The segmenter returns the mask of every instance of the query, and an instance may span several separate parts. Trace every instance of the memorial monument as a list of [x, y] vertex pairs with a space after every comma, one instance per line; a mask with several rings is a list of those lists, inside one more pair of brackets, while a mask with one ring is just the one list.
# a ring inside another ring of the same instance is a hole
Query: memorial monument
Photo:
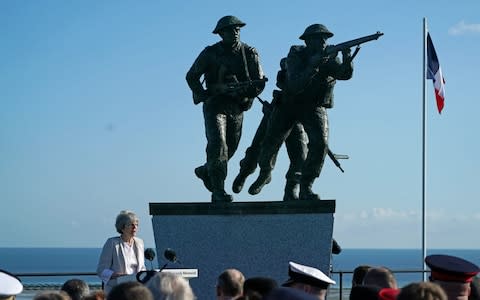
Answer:
[[[212, 33], [220, 35], [221, 41], [204, 49], [196, 59], [186, 75], [188, 86], [192, 91], [194, 104], [202, 103], [207, 143], [205, 164], [196, 168], [194, 172], [212, 194], [210, 201], [201, 201], [190, 203], [168, 203], [168, 199], [162, 199], [162, 203], [150, 203], [157, 254], [172, 247], [183, 260], [176, 267], [183, 269], [198, 269], [198, 277], [193, 278], [190, 283], [198, 299], [212, 299], [215, 295], [214, 285], [217, 277], [224, 269], [233, 268], [240, 270], [247, 277], [261, 276], [273, 278], [279, 282], [286, 280], [289, 260], [313, 266], [326, 274], [330, 273], [331, 263], [335, 201], [322, 199], [312, 190], [313, 182], [320, 174], [325, 157], [329, 155], [340, 169], [340, 165], [328, 147], [328, 123], [326, 110], [333, 107], [333, 90], [336, 80], [349, 80], [353, 74], [353, 59], [358, 52], [358, 45], [380, 38], [382, 32], [336, 45], [327, 45], [326, 40], [334, 35], [326, 26], [319, 24], [309, 25], [300, 36], [305, 45], [291, 47], [287, 57], [282, 60], [276, 83], [279, 90], [274, 91], [274, 99], [270, 104], [259, 98], [267, 80], [261, 68], [257, 51], [240, 40], [240, 29], [247, 24], [234, 16], [226, 16], [219, 19]], [[283, 201], [233, 201], [233, 197], [224, 190], [228, 161], [237, 149], [242, 132], [243, 112], [248, 111], [256, 97], [263, 103], [265, 116], [245, 157], [241, 162], [241, 168], [231, 188], [237, 194], [242, 188], [248, 175], [252, 174], [258, 164], [260, 168], [259, 176], [249, 189], [251, 195], [259, 194], [263, 186], [269, 183], [279, 147], [287, 142], [291, 166], [287, 173]], [[350, 48], [355, 46], [357, 50], [352, 55]], [[342, 53], [342, 59], [338, 58], [338, 53]]]

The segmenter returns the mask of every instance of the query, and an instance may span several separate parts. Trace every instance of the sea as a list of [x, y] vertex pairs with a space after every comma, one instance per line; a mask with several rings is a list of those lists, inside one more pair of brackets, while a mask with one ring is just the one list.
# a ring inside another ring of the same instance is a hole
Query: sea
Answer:
[[[95, 273], [96, 267], [101, 248], [0, 248], [0, 269], [6, 270], [14, 274], [60, 274], [56, 276], [19, 276], [25, 286], [60, 286], [67, 280], [73, 278], [80, 278], [95, 286], [99, 286], [102, 282], [95, 275], [85, 276], [75, 276], [69, 274], [86, 273]], [[400, 288], [408, 283], [421, 281], [424, 275], [419, 271], [423, 269], [422, 249], [342, 249], [340, 254], [332, 256], [331, 277], [338, 283], [330, 287], [330, 293], [337, 295], [337, 297], [329, 297], [329, 299], [338, 299], [338, 289], [342, 286], [342, 294], [347, 294], [351, 285], [351, 273], [357, 265], [385, 266], [394, 271]], [[444, 254], [458, 256], [480, 265], [480, 250], [472, 249], [429, 249], [426, 254]], [[32, 299], [38, 291], [27, 288], [17, 299], [22, 300]], [[156, 258], [153, 262], [145, 262], [148, 269], [158, 268], [158, 263]], [[162, 265], [167, 261], [159, 260]], [[70, 275], [61, 275], [66, 273]], [[348, 296], [342, 298], [348, 299]]]

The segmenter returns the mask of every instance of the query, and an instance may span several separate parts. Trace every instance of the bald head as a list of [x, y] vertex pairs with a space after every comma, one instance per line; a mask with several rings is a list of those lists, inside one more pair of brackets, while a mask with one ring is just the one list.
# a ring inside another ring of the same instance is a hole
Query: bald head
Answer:
[[377, 286], [383, 288], [392, 288], [396, 289], [398, 288], [396, 279], [391, 270], [385, 267], [371, 267], [367, 272], [363, 280], [363, 285], [372, 285]]
[[239, 270], [235, 269], [227, 269], [219, 275], [217, 282], [217, 297], [222, 299], [229, 298], [233, 298], [241, 296], [243, 292], [243, 286], [245, 279], [243, 274]]

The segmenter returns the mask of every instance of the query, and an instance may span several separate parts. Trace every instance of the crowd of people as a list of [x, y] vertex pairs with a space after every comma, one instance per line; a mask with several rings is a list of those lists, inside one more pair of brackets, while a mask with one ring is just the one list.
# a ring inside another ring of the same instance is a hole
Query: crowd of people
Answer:
[[[116, 216], [115, 227], [119, 235], [107, 239], [100, 255], [97, 270], [97, 274], [102, 281], [103, 290], [91, 290], [87, 282], [76, 278], [67, 280], [59, 290], [40, 292], [32, 298], [35, 300], [196, 300], [195, 292], [190, 285], [188, 280], [181, 276], [171, 272], [146, 271], [143, 239], [136, 237], [140, 221], [134, 212], [123, 210]], [[400, 287], [393, 272], [388, 267], [378, 266], [360, 265], [354, 269], [353, 273], [349, 300], [480, 300], [480, 278], [476, 276], [480, 271], [477, 265], [462, 258], [448, 255], [430, 255], [425, 258], [425, 263], [430, 269], [429, 282], [415, 282]], [[294, 262], [288, 262], [288, 279], [280, 284], [273, 278], [265, 277], [245, 277], [241, 270], [229, 268], [219, 274], [214, 290], [217, 300], [327, 300], [329, 287], [337, 283], [318, 268]], [[6, 271], [0, 269], [0, 300], [12, 300], [24, 290], [20, 278]], [[148, 273], [146, 277], [138, 277], [143, 273]]]
[[361, 265], [354, 269], [352, 279], [352, 288], [350, 294], [350, 300], [427, 300], [474, 300], [479, 299], [479, 284], [480, 278], [476, 276], [480, 270], [479, 267], [471, 262], [458, 257], [447, 255], [430, 255], [425, 258], [425, 262], [432, 272], [427, 282], [413, 282], [399, 288], [397, 281], [393, 272], [385, 266], [378, 267], [365, 265]]
[[[477, 265], [458, 257], [446, 255], [430, 255], [424, 259], [430, 270], [429, 282], [413, 282], [402, 287], [399, 286], [394, 274], [389, 268], [382, 266], [372, 266], [360, 265], [354, 270], [349, 300], [479, 300], [479, 279], [477, 275], [480, 269]], [[289, 262], [288, 269], [288, 279], [280, 284], [273, 278], [265, 277], [254, 277], [246, 278], [240, 270], [229, 268], [219, 274], [214, 290], [217, 300], [325, 300], [329, 298], [328, 292], [331, 285], [336, 285], [335, 281], [317, 268], [300, 264], [295, 262]], [[40, 292], [34, 296], [33, 300], [192, 300], [196, 299], [195, 293], [188, 280], [179, 275], [168, 272], [156, 272], [145, 284], [138, 281], [128, 281], [110, 285], [110, 289], [98, 290], [91, 290], [86, 282], [80, 279], [71, 279], [66, 281], [59, 291]], [[19, 278], [14, 275], [2, 270], [0, 274], [0, 300], [14, 300], [16, 295], [22, 292], [23, 286]]]

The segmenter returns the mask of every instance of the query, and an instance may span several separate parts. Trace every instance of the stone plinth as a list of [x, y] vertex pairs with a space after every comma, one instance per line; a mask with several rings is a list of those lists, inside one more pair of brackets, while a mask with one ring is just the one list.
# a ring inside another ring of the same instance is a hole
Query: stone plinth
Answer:
[[280, 284], [288, 278], [288, 262], [292, 261], [317, 267], [328, 275], [331, 261], [332, 236], [335, 207], [335, 200], [282, 202], [236, 202], [227, 204], [197, 203], [150, 203], [150, 208], [159, 266], [163, 266], [167, 262], [163, 255], [166, 248], [174, 249], [181, 263], [169, 263], [167, 268], [198, 268], [198, 278], [191, 279], [190, 283], [198, 299], [214, 299], [216, 279], [225, 268], [236, 268], [243, 272], [246, 278], [256, 276], [264, 276], [273, 278]]

